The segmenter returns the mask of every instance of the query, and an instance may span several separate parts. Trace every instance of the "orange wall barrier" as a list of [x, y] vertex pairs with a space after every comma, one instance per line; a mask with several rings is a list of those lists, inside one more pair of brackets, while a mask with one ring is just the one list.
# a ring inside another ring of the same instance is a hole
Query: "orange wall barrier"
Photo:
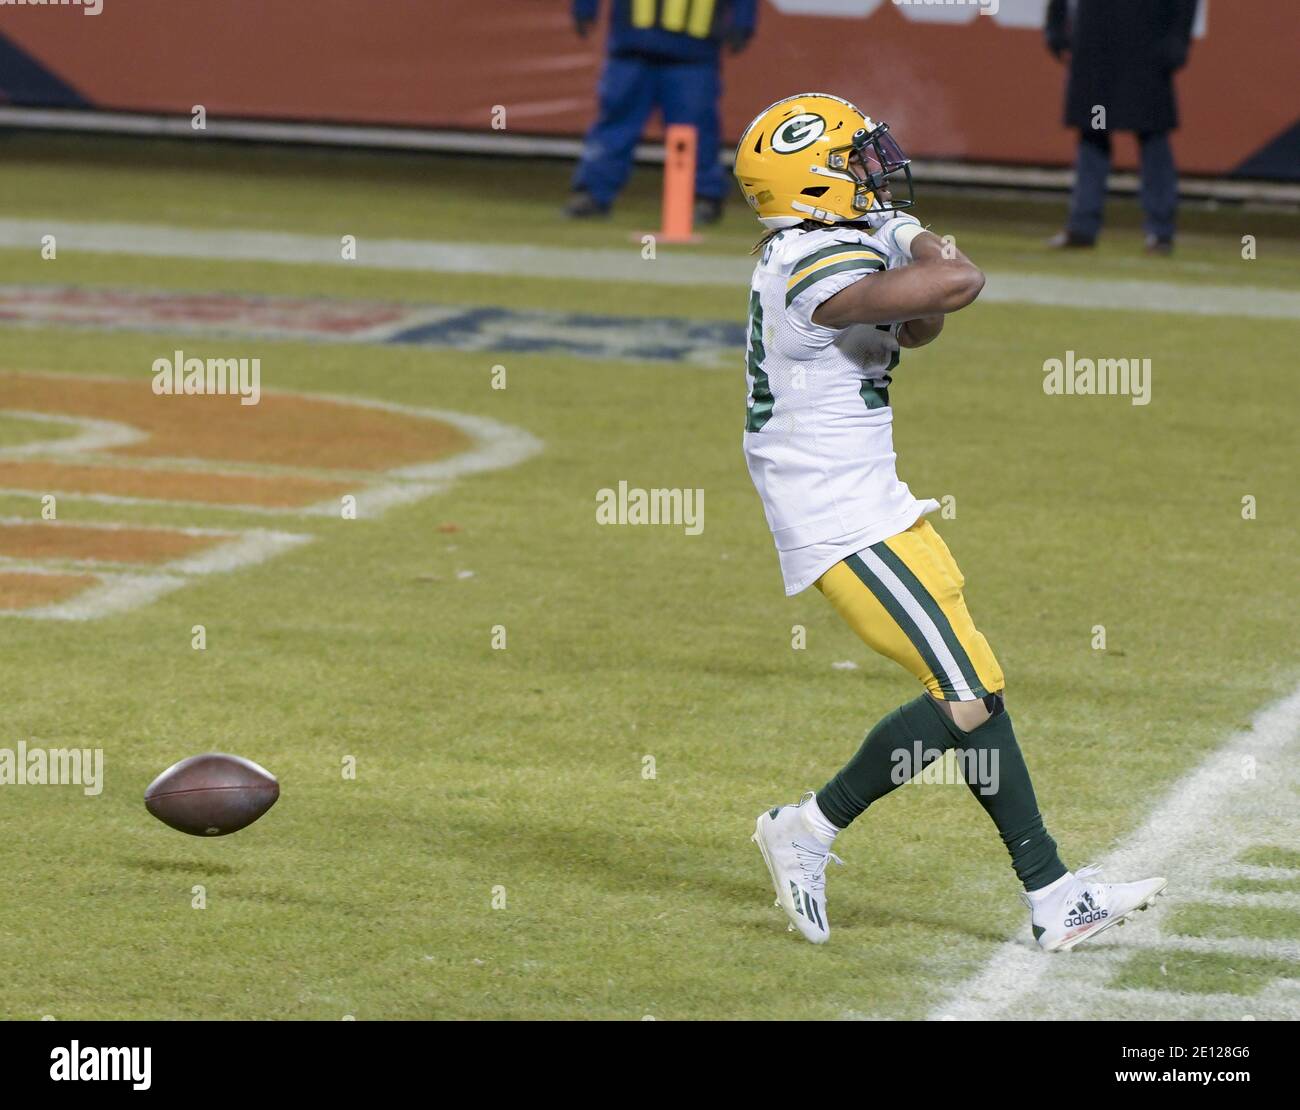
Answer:
[[[86, 16], [79, 7], [0, 6], [0, 35], [94, 105], [108, 109], [185, 114], [201, 103], [211, 115], [449, 128], [551, 135], [579, 135], [590, 122], [603, 45], [600, 32], [581, 41], [571, 29], [568, 0], [493, 0], [488, 5], [439, 0], [105, 0], [100, 16]], [[1067, 164], [1072, 156], [1071, 134], [1060, 124], [1065, 71], [1045, 51], [1039, 25], [1046, 0], [1000, 0], [998, 15], [981, 15], [976, 5], [898, 5], [888, 0], [764, 0], [753, 46], [725, 63], [725, 133], [733, 139], [758, 109], [782, 95], [813, 85], [844, 95], [890, 124], [912, 155], [1012, 163]], [[1300, 70], [1295, 64], [1295, 0], [1209, 1], [1207, 24], [1178, 83], [1184, 125], [1175, 143], [1181, 165], [1191, 172], [1225, 173], [1298, 123]], [[11, 102], [24, 102], [23, 90], [8, 88], [0, 66], [0, 88]], [[1131, 163], [1132, 145], [1120, 143], [1118, 161]]]

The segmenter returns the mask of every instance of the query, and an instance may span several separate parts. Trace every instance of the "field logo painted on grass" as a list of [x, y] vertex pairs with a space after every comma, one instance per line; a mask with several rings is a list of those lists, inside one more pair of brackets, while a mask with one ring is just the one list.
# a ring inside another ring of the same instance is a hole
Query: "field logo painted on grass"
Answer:
[[[247, 406], [241, 393], [193, 393], [182, 400], [154, 392], [148, 381], [0, 370], [0, 415], [57, 434], [0, 449], [0, 493], [33, 497], [50, 510], [42, 518], [0, 518], [0, 615], [81, 621], [136, 608], [203, 575], [252, 565], [312, 540], [313, 533], [220, 525], [224, 511], [300, 518], [373, 519], [395, 505], [418, 501], [443, 491], [463, 475], [514, 465], [540, 450], [540, 443], [527, 433], [481, 417], [356, 398], [276, 392], [260, 393], [257, 406]], [[202, 509], [214, 519], [214, 527], [131, 525], [113, 519], [67, 522], [58, 519], [57, 506], [66, 501], [95, 503], [111, 516], [122, 505], [168, 505]]]
[[560, 355], [602, 361], [684, 362], [717, 369], [730, 367], [746, 341], [741, 322], [513, 309], [499, 306], [419, 304], [303, 297], [46, 286], [0, 285], [0, 316], [9, 325], [229, 337], [279, 339], [331, 343], [383, 344], [477, 351], [502, 351]]

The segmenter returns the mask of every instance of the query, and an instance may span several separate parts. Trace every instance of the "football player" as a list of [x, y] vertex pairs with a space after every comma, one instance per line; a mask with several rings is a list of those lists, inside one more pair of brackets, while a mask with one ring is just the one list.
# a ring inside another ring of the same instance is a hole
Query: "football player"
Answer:
[[923, 346], [940, 336], [946, 316], [972, 304], [985, 284], [982, 272], [948, 239], [942, 240], [906, 211], [914, 203], [910, 165], [890, 130], [838, 96], [807, 94], [782, 99], [759, 114], [739, 139], [734, 171], [746, 199], [766, 229], [750, 290], [747, 353], [748, 408], [743, 451], [776, 544], [787, 595], [814, 585], [869, 647], [907, 668], [923, 684], [924, 694], [884, 716], [868, 733], [858, 752], [817, 792], [759, 815], [754, 835], [790, 923], [809, 941], [823, 944], [829, 936], [824, 877], [835, 837], [869, 807], [951, 748], [964, 767], [997, 768], [996, 783], [970, 781], [971, 791], [995, 824], [1025, 891], [1034, 937], [1045, 951], [1068, 949], [1147, 906], [1166, 885], [1164, 877], [1109, 885], [1098, 881], [1093, 867], [1070, 872], [1044, 824], [1004, 699], [1004, 675], [988, 643], [974, 624], [963, 596], [964, 576], [927, 517], [939, 504], [916, 498], [896, 474], [892, 436], [891, 379], [902, 349]]

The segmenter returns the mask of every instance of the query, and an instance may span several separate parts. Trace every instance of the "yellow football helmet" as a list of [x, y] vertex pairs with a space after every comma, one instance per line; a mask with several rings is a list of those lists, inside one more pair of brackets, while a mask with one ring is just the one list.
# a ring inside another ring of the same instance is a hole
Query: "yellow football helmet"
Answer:
[[[830, 224], [860, 220], [869, 212], [909, 208], [913, 203], [910, 162], [889, 132], [888, 124], [877, 124], [853, 104], [830, 94], [810, 93], [788, 97], [773, 104], [758, 115], [743, 133], [736, 151], [734, 172], [746, 199], [766, 228], [786, 228], [807, 220]], [[887, 178], [901, 171], [905, 176], [908, 196], [903, 199], [878, 195]]]

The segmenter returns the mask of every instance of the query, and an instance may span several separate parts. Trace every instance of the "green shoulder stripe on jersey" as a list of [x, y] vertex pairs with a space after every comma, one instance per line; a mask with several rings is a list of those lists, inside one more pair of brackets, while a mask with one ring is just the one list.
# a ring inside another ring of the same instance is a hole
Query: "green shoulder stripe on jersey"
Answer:
[[821, 248], [802, 258], [791, 267], [791, 274], [796, 273], [817, 262], [837, 254], [852, 252], [855, 253], [865, 251], [875, 254], [884, 262], [885, 260], [875, 248], [863, 243], [837, 242], [825, 247]]
[[795, 299], [809, 288], [823, 279], [839, 273], [854, 271], [877, 271], [886, 269], [884, 262], [874, 259], [854, 259], [832, 264], [820, 268], [788, 289], [785, 303], [787, 308], [791, 306]]

